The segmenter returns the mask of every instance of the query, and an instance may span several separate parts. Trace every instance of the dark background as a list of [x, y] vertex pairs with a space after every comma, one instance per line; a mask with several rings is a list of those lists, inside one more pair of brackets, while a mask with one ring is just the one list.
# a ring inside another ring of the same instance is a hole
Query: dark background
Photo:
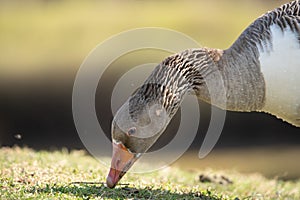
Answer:
[[[66, 147], [72, 149], [77, 149], [84, 148], [79, 138], [73, 121], [72, 110], [72, 89], [74, 78], [67, 80], [43, 80], [33, 85], [24, 83], [14, 83], [15, 90], [13, 92], [1, 87], [1, 128], [1, 141], [2, 145], [12, 146], [16, 144], [22, 146], [26, 146], [37, 149], [49, 149]], [[235, 147], [239, 147], [281, 145], [300, 145], [300, 136], [298, 128], [292, 126], [275, 118], [276, 117], [263, 113], [247, 113], [227, 112], [225, 125], [220, 138], [217, 144], [216, 148]], [[108, 95], [106, 99], [100, 96], [97, 92], [97, 111], [101, 113], [105, 117], [101, 119], [101, 125], [106, 134], [110, 135], [110, 125], [112, 118], [112, 114], [110, 110], [110, 100]], [[192, 147], [199, 147], [208, 127], [210, 116], [210, 106], [204, 103], [200, 103], [201, 119], [198, 133]], [[177, 130], [178, 126], [176, 125], [180, 118], [180, 111], [170, 125], [174, 128], [168, 130]], [[162, 137], [163, 143], [168, 142], [168, 137], [172, 137], [172, 132], [168, 131]], [[101, 91], [108, 94], [112, 91]], [[22, 136], [19, 139], [18, 135]]]

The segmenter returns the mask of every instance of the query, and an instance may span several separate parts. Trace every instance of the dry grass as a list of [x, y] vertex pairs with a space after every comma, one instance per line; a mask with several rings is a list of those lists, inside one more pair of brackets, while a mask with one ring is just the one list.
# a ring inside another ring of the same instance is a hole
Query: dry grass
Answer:
[[[247, 175], [232, 171], [213, 170], [193, 171], [188, 171], [173, 167], [169, 167], [152, 173], [142, 174], [127, 174], [119, 185], [114, 189], [109, 189], [103, 183], [105, 179], [108, 169], [94, 159], [87, 155], [82, 151], [74, 151], [70, 152], [64, 151], [47, 152], [43, 151], [38, 152], [28, 149], [14, 148], [2, 148], [0, 151], [1, 171], [0, 186], [0, 198], [3, 199], [125, 199], [215, 199], [300, 199], [300, 181], [282, 181], [275, 179], [267, 179], [259, 174], [253, 174]], [[199, 174], [209, 177], [207, 181], [199, 182]], [[220, 181], [220, 176], [223, 181]]]

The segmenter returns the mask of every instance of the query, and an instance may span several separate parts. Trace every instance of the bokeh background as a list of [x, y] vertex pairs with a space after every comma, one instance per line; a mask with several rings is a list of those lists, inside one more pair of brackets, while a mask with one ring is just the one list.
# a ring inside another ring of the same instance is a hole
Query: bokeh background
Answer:
[[[149, 27], [159, 27], [173, 29], [191, 37], [204, 46], [224, 49], [229, 47], [244, 29], [255, 19], [267, 11], [279, 6], [288, 1], [274, 0], [234, 0], [212, 1], [205, 0], [171, 1], [113, 1], [45, 0], [29, 0], [25, 1], [1, 0], [0, 7], [0, 146], [20, 145], [40, 150], [49, 150], [65, 148], [72, 149], [84, 149], [75, 128], [72, 115], [72, 89], [76, 73], [84, 59], [96, 45], [115, 34], [134, 28]], [[212, 167], [217, 168], [229, 168], [247, 172], [257, 171], [263, 173], [267, 176], [277, 176], [284, 179], [296, 178], [300, 177], [300, 130], [269, 115], [262, 113], [240, 113], [228, 112], [223, 132], [214, 150], [208, 157], [200, 160], [197, 156], [197, 152], [202, 142], [207, 129], [210, 117], [210, 106], [200, 102], [201, 114], [200, 127], [197, 136], [190, 149], [175, 165], [190, 168]], [[112, 84], [131, 66], [145, 62], [152, 58], [159, 61], [166, 57], [168, 53], [149, 50], [145, 59], [145, 52], [141, 56], [136, 52], [118, 60], [106, 78], [107, 84]], [[96, 103], [98, 112], [103, 116], [100, 122], [109, 138], [112, 115], [110, 108], [110, 101], [101, 97], [111, 95], [111, 89], [101, 87], [97, 93]], [[177, 127], [176, 122], [180, 116], [179, 112], [168, 131], [154, 148], [159, 148], [169, 141]]]

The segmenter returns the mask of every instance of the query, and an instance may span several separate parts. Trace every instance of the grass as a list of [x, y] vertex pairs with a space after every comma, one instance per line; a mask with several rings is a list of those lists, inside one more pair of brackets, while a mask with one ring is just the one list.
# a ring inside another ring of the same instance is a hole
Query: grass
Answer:
[[[56, 151], [52, 152], [40, 151], [37, 152], [27, 148], [3, 148], [0, 149], [0, 199], [206, 199], [210, 200], [227, 199], [300, 199], [300, 181], [283, 181], [275, 179], [267, 179], [259, 174], [243, 174], [232, 171], [219, 171], [208, 169], [197, 171], [188, 171], [173, 167], [169, 167], [152, 173], [140, 174], [128, 173], [121, 182], [115, 189], [109, 189], [104, 184], [108, 169], [83, 151]], [[199, 175], [202, 175], [202, 182], [199, 181]]]

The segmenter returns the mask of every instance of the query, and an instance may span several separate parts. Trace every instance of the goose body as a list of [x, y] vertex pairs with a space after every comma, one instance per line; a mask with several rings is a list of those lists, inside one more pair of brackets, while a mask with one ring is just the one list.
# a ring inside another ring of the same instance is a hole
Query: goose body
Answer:
[[112, 123], [113, 156], [107, 182], [108, 187], [114, 187], [117, 183], [138, 158], [152, 146], [165, 129], [169, 122], [176, 112], [185, 95], [191, 92], [195, 93], [200, 99], [226, 110], [246, 112], [254, 111], [267, 112], [295, 126], [300, 127], [300, 1], [292, 1], [260, 17], [249, 26], [233, 44], [230, 48], [223, 50], [206, 48], [196, 49], [189, 49], [170, 56], [157, 66], [145, 82], [128, 100], [117, 112]]

